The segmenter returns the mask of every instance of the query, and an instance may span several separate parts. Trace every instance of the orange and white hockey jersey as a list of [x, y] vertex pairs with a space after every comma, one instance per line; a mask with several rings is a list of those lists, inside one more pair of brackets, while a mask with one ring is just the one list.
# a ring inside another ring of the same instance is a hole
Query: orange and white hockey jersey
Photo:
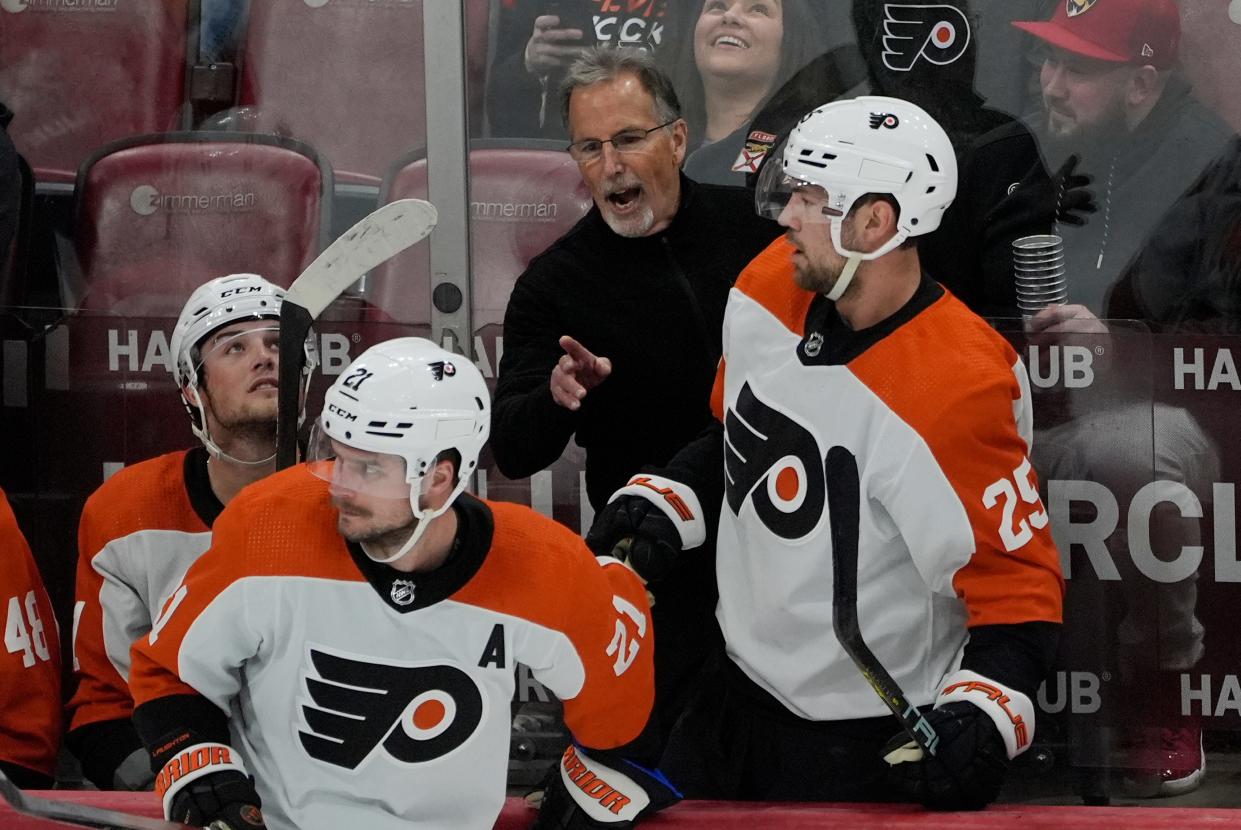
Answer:
[[632, 573], [613, 560], [596, 560], [573, 532], [525, 507], [461, 496], [454, 505], [460, 524], [454, 553], [433, 573], [405, 573], [373, 562], [339, 535], [326, 483], [298, 465], [251, 486], [230, 503], [215, 523], [213, 546], [190, 570], [161, 613], [148, 638], [134, 646], [131, 682], [137, 705], [135, 721], [149, 746], [165, 735], [205, 731], [175, 720], [195, 705], [183, 695], [198, 695], [229, 714], [230, 742], [255, 780], [269, 828], [491, 828], [504, 800], [515, 664], [521, 662], [564, 702], [564, 721], [580, 744], [600, 751], [621, 747], [640, 736], [653, 702], [652, 637], [644, 589]]
[[71, 731], [97, 722], [131, 718], [132, 700], [128, 685], [131, 645], [150, 631], [152, 621], [165, 599], [180, 582], [190, 564], [210, 547], [210, 524], [222, 508], [206, 478], [203, 448], [163, 455], [123, 469], [107, 480], [86, 502], [79, 525], [79, 557], [77, 569], [73, 656], [80, 683], [69, 705]]
[[61, 733], [60, 663], [60, 643], [55, 616], [34, 559], [5, 494], [0, 490], [0, 611], [4, 625], [4, 651], [0, 653], [0, 761], [50, 776], [54, 774]]
[[878, 716], [887, 711], [836, 641], [832, 625], [833, 580], [825, 460], [829, 447], [842, 445], [858, 459], [861, 488], [857, 613], [866, 642], [915, 705], [932, 703], [945, 677], [959, 666], [970, 626], [1061, 620], [1062, 586], [1058, 556], [1028, 457], [1031, 420], [1025, 369], [1007, 343], [956, 299], [926, 277], [903, 311], [865, 332], [848, 331], [831, 303], [795, 286], [788, 242], [780, 238], [748, 265], [730, 294], [724, 323], [723, 354], [712, 405], [725, 426], [725, 496], [717, 541], [718, 612], [730, 656], [748, 676], [799, 716], [819, 721]]

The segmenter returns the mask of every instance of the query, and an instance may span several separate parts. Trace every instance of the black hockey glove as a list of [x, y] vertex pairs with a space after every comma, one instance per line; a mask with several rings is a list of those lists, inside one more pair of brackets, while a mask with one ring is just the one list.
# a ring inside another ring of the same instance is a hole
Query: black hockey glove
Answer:
[[261, 801], [249, 777], [237, 771], [227, 770], [203, 776], [184, 785], [173, 797], [169, 815], [171, 821], [214, 830], [260, 830], [266, 826], [261, 812]]
[[[656, 582], [670, 572], [681, 550], [681, 540], [671, 520], [647, 499], [635, 496], [621, 496], [608, 503], [596, 517], [586, 537], [586, 543], [597, 556], [615, 556], [625, 561], [647, 582]], [[616, 548], [624, 539], [631, 539], [627, 550]]]
[[[646, 583], [656, 582], [671, 573], [681, 551], [697, 547], [705, 541], [705, 525], [697, 498], [691, 489], [678, 482], [656, 476], [640, 474], [615, 493], [597, 515], [586, 537], [586, 543], [597, 556], [615, 556], [626, 562]], [[627, 539], [631, 540], [627, 548], [617, 546]]]
[[681, 797], [660, 773], [623, 761], [612, 767], [599, 762], [578, 747], [570, 745], [551, 772], [538, 816], [530, 830], [627, 830], [648, 814], [678, 802]]
[[896, 787], [905, 795], [931, 809], [942, 810], [975, 810], [984, 808], [998, 796], [1010, 763], [1004, 741], [991, 718], [979, 707], [967, 702], [954, 702], [925, 713], [925, 717], [939, 737], [936, 754], [928, 759], [904, 732], [893, 737], [881, 751], [891, 765], [890, 773]]

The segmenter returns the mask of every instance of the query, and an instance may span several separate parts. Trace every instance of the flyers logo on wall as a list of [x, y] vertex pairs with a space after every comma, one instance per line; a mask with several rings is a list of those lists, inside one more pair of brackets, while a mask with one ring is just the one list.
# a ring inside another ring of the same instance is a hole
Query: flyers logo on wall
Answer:
[[484, 714], [484, 699], [476, 682], [463, 670], [449, 665], [404, 666], [392, 665], [345, 657], [310, 647], [310, 666], [303, 679], [308, 699], [301, 698], [298, 738], [309, 757], [353, 771], [379, 751], [400, 763], [413, 764], [436, 760], [459, 748], [476, 733]]
[[948, 65], [959, 59], [965, 52], [970, 40], [970, 29], [967, 17], [955, 6], [943, 4], [922, 5], [884, 4], [883, 63], [889, 70], [903, 72], [912, 70], [921, 59], [938, 66]]
[[735, 405], [725, 413], [726, 502], [734, 515], [739, 515], [749, 502], [761, 522], [777, 536], [790, 540], [802, 539], [813, 531], [822, 517], [826, 498], [824, 459], [817, 441], [807, 428], [759, 400], [747, 382], [741, 390]]

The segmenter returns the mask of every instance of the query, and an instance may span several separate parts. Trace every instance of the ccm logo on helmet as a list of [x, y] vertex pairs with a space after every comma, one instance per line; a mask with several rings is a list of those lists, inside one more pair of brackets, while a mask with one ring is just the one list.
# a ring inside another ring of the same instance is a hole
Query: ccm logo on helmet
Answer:
[[256, 293], [261, 293], [264, 289], [260, 286], [243, 286], [224, 290], [220, 294], [220, 299], [247, 294]]
[[351, 413], [337, 405], [329, 402], [328, 405], [328, 409], [332, 414], [337, 415], [346, 420], [351, 422], [359, 420], [355, 414]]

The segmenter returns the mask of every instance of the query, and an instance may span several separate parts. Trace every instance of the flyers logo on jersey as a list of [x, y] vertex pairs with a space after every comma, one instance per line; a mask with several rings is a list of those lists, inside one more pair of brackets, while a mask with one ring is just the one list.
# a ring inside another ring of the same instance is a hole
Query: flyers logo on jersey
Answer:
[[970, 29], [967, 17], [955, 6], [944, 4], [913, 5], [884, 4], [883, 63], [889, 70], [902, 72], [911, 71], [921, 57], [932, 64], [941, 66], [953, 63], [964, 54], [970, 40]]
[[741, 390], [734, 407], [725, 412], [726, 500], [733, 513], [738, 516], [748, 500], [762, 523], [782, 539], [800, 539], [813, 531], [823, 514], [826, 492], [824, 464], [817, 440], [805, 427], [759, 400], [747, 382]]
[[478, 729], [484, 713], [484, 699], [475, 681], [462, 670], [448, 665], [398, 666], [340, 656], [311, 648], [308, 655], [311, 665], [303, 680], [310, 700], [300, 707], [302, 722], [297, 736], [308, 755], [319, 761], [354, 770], [381, 748], [391, 758], [408, 765], [433, 761], [464, 745]]

